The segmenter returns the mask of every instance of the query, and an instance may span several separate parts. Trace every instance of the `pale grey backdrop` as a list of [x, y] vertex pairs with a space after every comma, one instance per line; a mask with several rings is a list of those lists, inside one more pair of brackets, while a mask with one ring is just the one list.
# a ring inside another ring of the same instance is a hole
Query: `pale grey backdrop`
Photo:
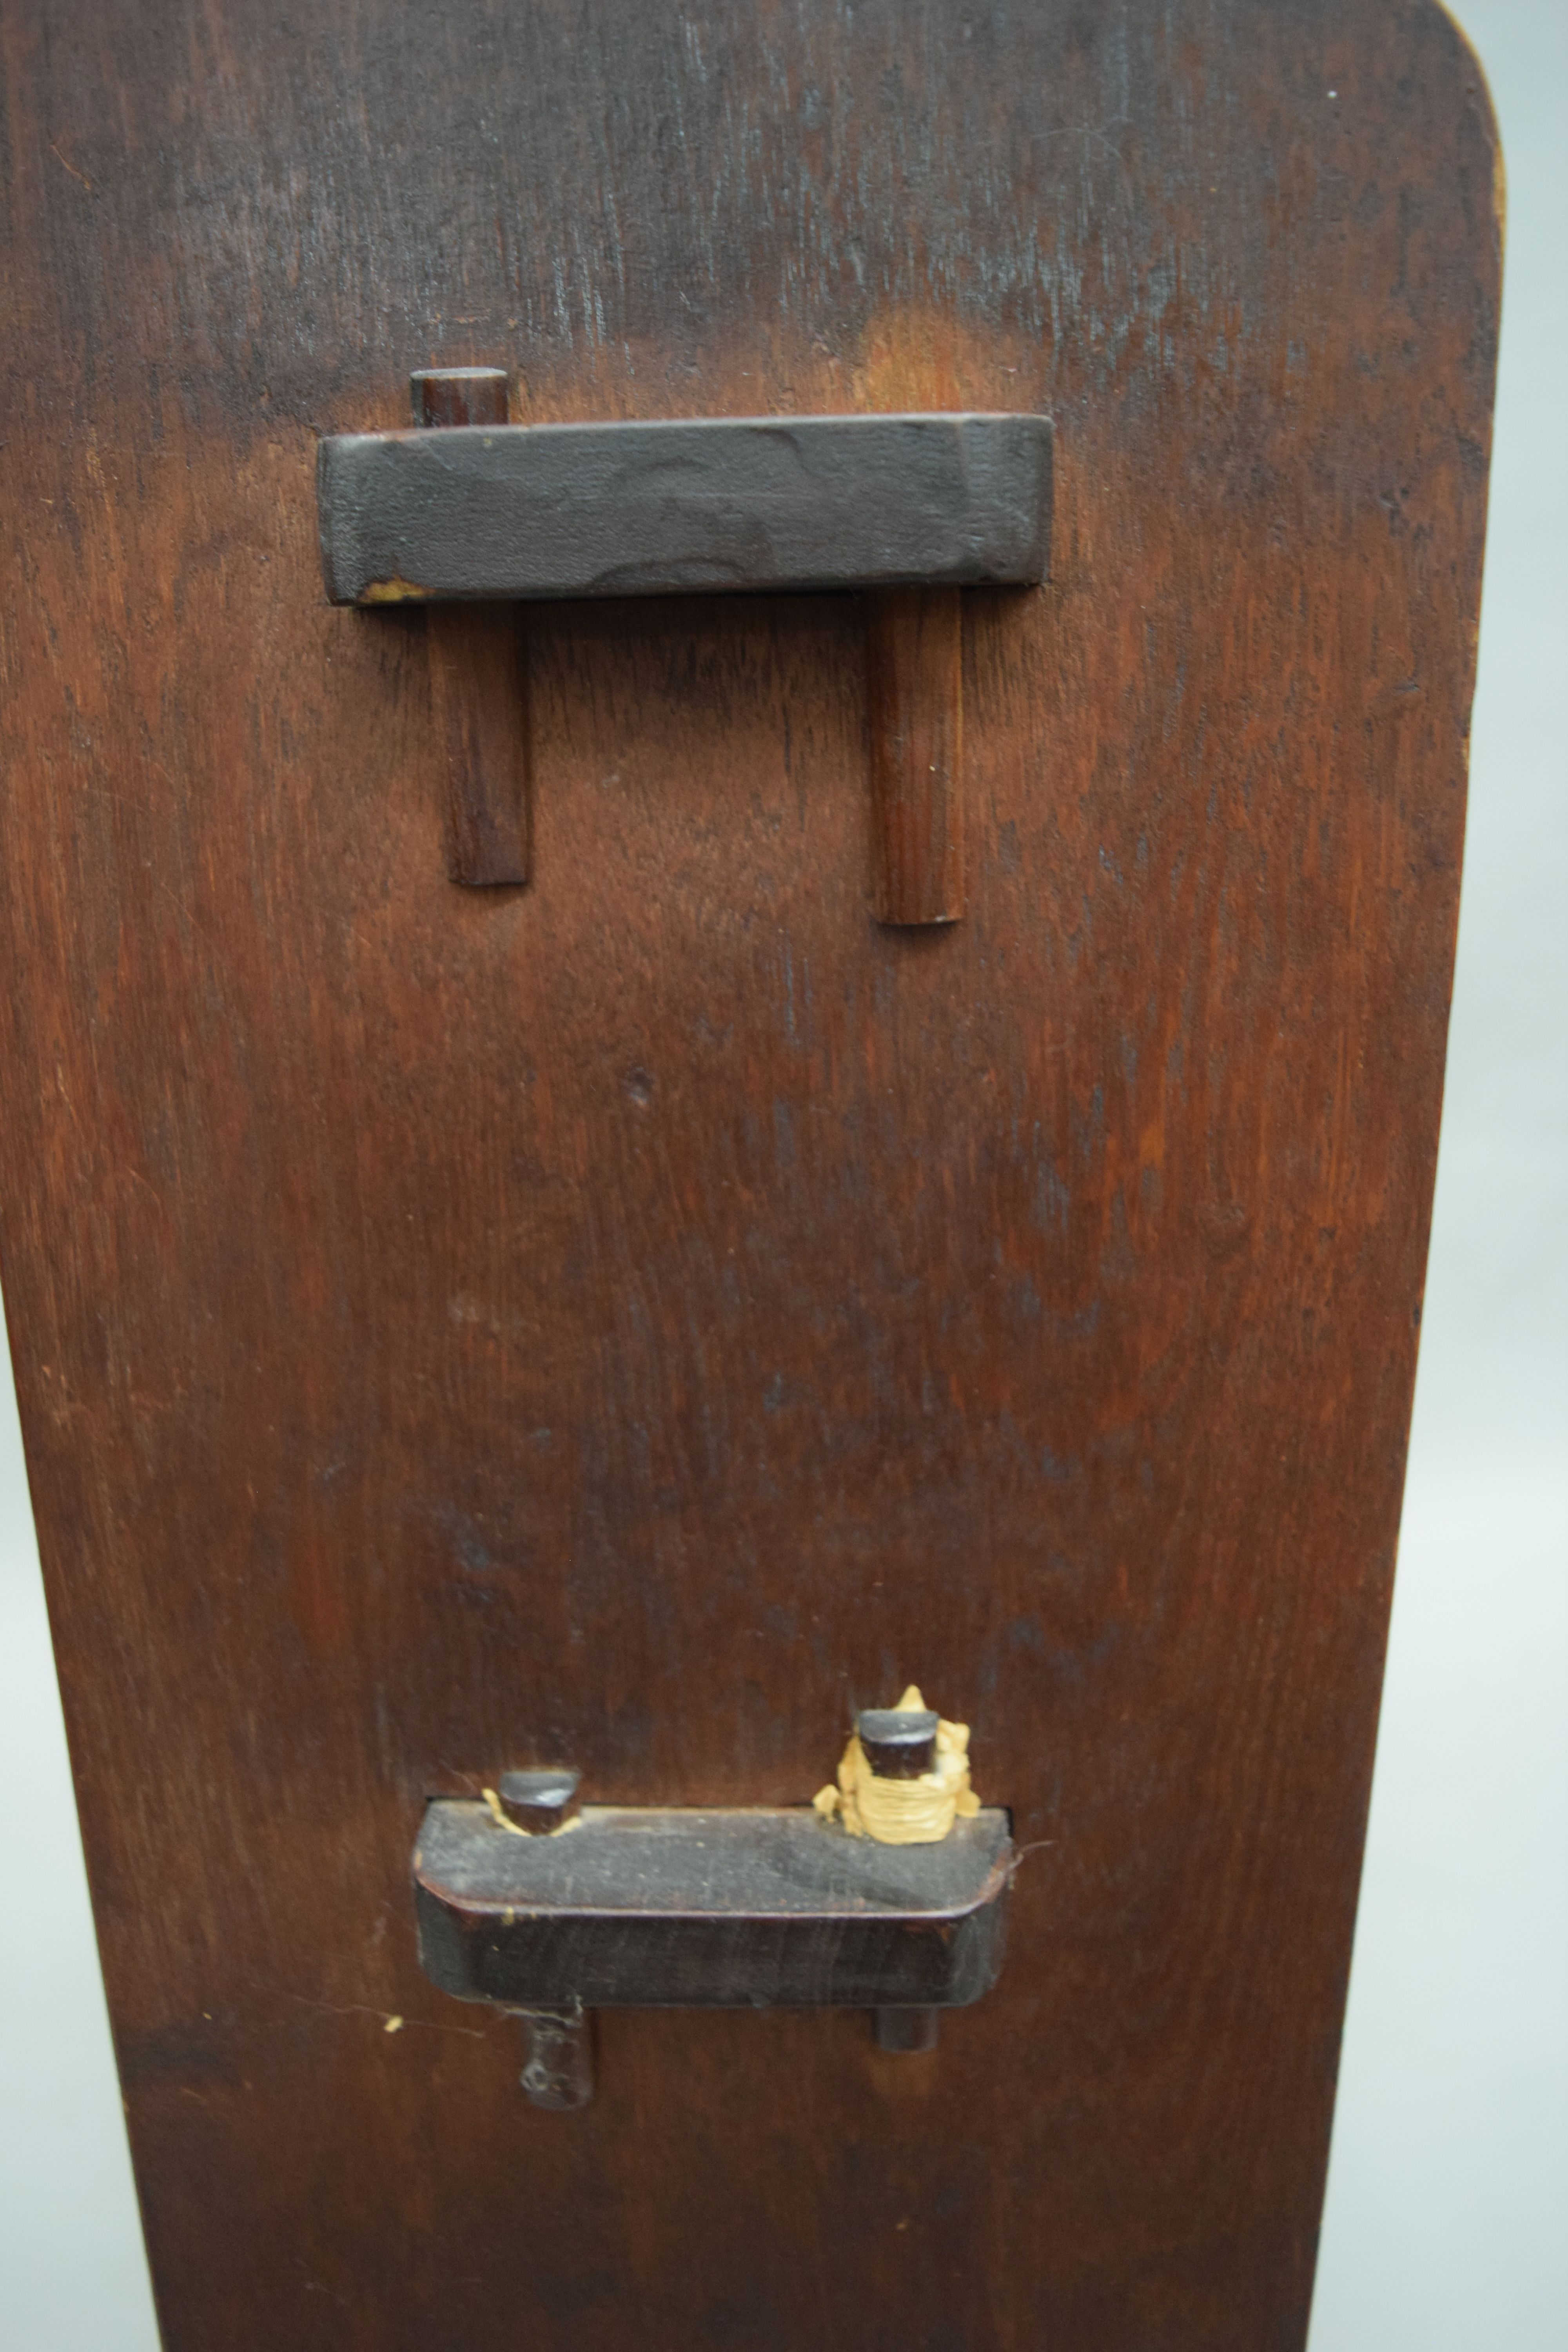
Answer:
[[[1568, 2340], [1568, 774], [1563, 671], [1568, 638], [1568, 6], [1563, 0], [1472, 0], [1460, 12], [1487, 66], [1502, 125], [1510, 183], [1509, 257], [1468, 845], [1436, 1224], [1387, 1685], [1310, 2352], [1558, 2352]], [[75, 1824], [7, 1367], [0, 1382], [0, 1780], [10, 1797], [0, 1958], [0, 2341], [23, 2352], [154, 2352], [155, 2343]]]

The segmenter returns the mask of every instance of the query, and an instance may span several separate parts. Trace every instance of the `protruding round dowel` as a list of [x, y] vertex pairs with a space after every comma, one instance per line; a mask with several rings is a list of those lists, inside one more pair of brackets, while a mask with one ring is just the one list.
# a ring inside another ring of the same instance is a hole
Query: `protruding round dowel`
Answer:
[[582, 1775], [569, 1767], [507, 1771], [499, 1777], [495, 1790], [500, 1808], [513, 1824], [531, 1833], [549, 1832], [576, 1811], [576, 1795]]
[[861, 1709], [857, 1717], [857, 1734], [869, 1770], [879, 1779], [914, 1780], [933, 1769], [938, 1717], [932, 1709]]
[[874, 2012], [877, 2046], [885, 2053], [900, 2054], [922, 2054], [937, 2048], [940, 2013], [936, 2007], [920, 2006], [880, 2007]]
[[464, 367], [416, 371], [410, 376], [414, 424], [425, 428], [506, 424], [509, 416], [510, 380], [507, 370], [492, 367]]

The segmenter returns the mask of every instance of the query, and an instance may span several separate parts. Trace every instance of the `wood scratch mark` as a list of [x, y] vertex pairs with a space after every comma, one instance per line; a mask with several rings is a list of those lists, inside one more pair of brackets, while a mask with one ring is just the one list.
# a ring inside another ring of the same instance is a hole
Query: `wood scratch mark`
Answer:
[[55, 142], [50, 141], [49, 149], [70, 175], [79, 181], [89, 194], [95, 193], [94, 184], [89, 177], [70, 163], [63, 154]]
[[1026, 1858], [1034, 1853], [1054, 1845], [1058, 1841], [1054, 1839], [1042, 1839], [1028, 1843], [1016, 1851], [1008, 1869], [1009, 1883], [1015, 1881]]
[[168, 1216], [167, 1205], [160, 1192], [144, 1175], [127, 1163], [117, 1163], [116, 1173], [142, 1187], [166, 1220]]
[[156, 818], [157, 813], [150, 803], [100, 786], [89, 786], [85, 788], [88, 797], [104, 800], [142, 812], [151, 818]]
[[367, 2004], [354, 2003], [339, 2005], [290, 1992], [285, 1997], [298, 2003], [332, 2015], [344, 2016], [362, 2014], [376, 2019], [384, 2032], [393, 2032], [407, 2028], [416, 2028], [482, 2039], [488, 2036], [483, 2029], [462, 2028], [413, 2017], [400, 2017], [393, 2023], [394, 2013], [381, 2011]]

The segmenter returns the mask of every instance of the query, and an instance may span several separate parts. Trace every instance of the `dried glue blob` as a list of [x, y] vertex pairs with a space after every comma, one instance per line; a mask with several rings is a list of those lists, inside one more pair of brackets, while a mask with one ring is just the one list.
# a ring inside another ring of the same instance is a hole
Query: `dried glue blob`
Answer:
[[[895, 1769], [887, 1772], [873, 1770], [858, 1729], [850, 1738], [838, 1767], [837, 1784], [823, 1788], [812, 1801], [825, 1822], [838, 1819], [847, 1832], [889, 1844], [937, 1843], [948, 1834], [956, 1817], [971, 1818], [981, 1810], [971, 1785], [968, 1760], [969, 1727], [936, 1718], [930, 1768], [908, 1778]], [[895, 1717], [928, 1714], [921, 1690], [911, 1684], [893, 1709], [883, 1711], [877, 1718], [879, 1727], [889, 1726]], [[890, 1751], [897, 1745], [896, 1730], [886, 1745]]]

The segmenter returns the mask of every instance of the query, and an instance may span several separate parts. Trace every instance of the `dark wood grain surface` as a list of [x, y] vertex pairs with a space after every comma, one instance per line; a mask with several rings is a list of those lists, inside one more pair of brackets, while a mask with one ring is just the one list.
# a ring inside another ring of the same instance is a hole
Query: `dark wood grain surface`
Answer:
[[[26, 1436], [132, 2138], [169, 2352], [973, 2347], [974, 2352], [1294, 2352], [1304, 2336], [1353, 1915], [1420, 1310], [1452, 955], [1498, 299], [1495, 136], [1479, 69], [1437, 7], [1344, 1], [663, 5], [16, 0], [5, 13], [5, 509], [0, 867], [0, 1243]], [[547, 608], [528, 620], [535, 878], [526, 889], [452, 887], [423, 615], [330, 609], [313, 543], [316, 436], [403, 424], [413, 365], [513, 363], [519, 418], [1005, 406], [1057, 419], [1053, 583], [964, 601], [965, 920], [905, 933], [871, 917], [865, 634], [851, 599], [807, 597]], [[524, 2103], [514, 2029], [436, 1994], [417, 1971], [406, 1859], [425, 1799], [529, 1762], [580, 1764], [593, 1801], [797, 1803], [829, 1774], [849, 1716], [910, 1680], [972, 1727], [976, 1787], [1012, 1812], [1023, 1861], [1003, 1982], [923, 2057], [879, 2053], [860, 2014], [613, 2013], [601, 2021], [595, 2104], [565, 2116]]]

